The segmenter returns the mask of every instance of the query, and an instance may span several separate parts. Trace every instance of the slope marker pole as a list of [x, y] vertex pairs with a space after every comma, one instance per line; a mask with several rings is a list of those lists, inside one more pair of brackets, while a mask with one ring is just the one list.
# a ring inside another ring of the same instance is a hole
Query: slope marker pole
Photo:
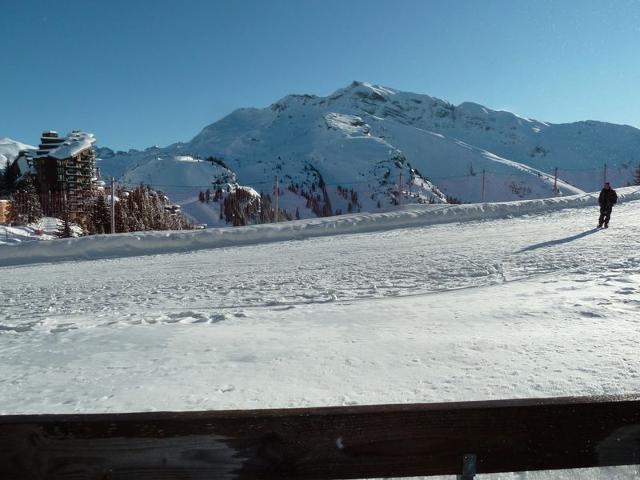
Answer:
[[275, 223], [278, 223], [279, 219], [279, 180], [277, 174], [275, 177]]
[[111, 234], [115, 234], [115, 181], [113, 175], [111, 178]]

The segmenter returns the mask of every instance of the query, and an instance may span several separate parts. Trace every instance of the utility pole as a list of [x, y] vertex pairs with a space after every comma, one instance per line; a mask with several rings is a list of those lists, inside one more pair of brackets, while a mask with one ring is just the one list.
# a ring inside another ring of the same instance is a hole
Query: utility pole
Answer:
[[115, 181], [113, 176], [111, 179], [111, 234], [115, 234]]
[[403, 181], [403, 177], [402, 173], [400, 173], [399, 178], [399, 190], [398, 205], [401, 205], [402, 203], [402, 195]]
[[606, 183], [607, 181], [607, 164], [605, 161], [604, 166], [604, 178], [603, 183]]
[[278, 223], [279, 219], [279, 180], [277, 174], [275, 177], [275, 222]]
[[482, 197], [481, 195], [482, 202], [484, 202], [485, 196], [485, 171], [483, 168], [482, 175]]
[[555, 167], [554, 176], [554, 193], [557, 194], [558, 192], [557, 184], [558, 172], [558, 167]]

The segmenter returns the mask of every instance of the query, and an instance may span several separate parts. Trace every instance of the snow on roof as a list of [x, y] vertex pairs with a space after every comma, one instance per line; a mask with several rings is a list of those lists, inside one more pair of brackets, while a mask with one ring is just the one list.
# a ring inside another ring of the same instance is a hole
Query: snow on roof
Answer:
[[65, 159], [74, 156], [87, 149], [92, 147], [96, 141], [95, 136], [91, 133], [87, 133], [78, 131], [74, 131], [66, 137], [65, 141], [56, 148], [55, 148], [42, 155], [53, 157], [59, 159]]

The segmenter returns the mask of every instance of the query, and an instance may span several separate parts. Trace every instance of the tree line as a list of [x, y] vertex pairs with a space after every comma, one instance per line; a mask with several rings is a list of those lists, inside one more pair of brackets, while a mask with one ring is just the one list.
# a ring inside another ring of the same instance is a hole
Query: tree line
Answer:
[[[72, 224], [77, 224], [87, 235], [111, 233], [111, 214], [110, 195], [102, 189], [88, 190], [79, 195], [74, 196], [74, 202], [63, 191], [53, 195], [55, 202], [51, 201], [52, 193], [39, 192], [34, 177], [27, 173], [17, 179], [7, 166], [0, 174], [0, 196], [9, 197], [12, 201], [9, 216], [9, 224], [26, 225], [36, 223], [44, 216], [55, 216], [62, 221], [57, 236], [62, 237], [73, 236]], [[115, 188], [115, 233], [155, 230], [180, 230], [193, 228], [189, 221], [180, 213], [179, 209], [171, 205], [168, 198], [162, 193], [142, 184], [134, 189]], [[74, 211], [78, 204], [82, 205], [79, 211]]]

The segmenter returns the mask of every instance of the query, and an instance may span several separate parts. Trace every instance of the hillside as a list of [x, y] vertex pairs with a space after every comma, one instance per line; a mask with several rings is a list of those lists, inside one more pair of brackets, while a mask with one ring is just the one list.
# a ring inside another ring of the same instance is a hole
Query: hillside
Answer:
[[[240, 109], [206, 127], [189, 142], [173, 144], [165, 148], [153, 147], [143, 151], [116, 152], [101, 148], [102, 174], [113, 175], [129, 183], [147, 182], [164, 187], [169, 194], [176, 194], [187, 204], [197, 198], [197, 189], [205, 189], [220, 178], [215, 174], [202, 176], [196, 183], [186, 182], [182, 189], [173, 169], [163, 169], [166, 160], [189, 156], [202, 159], [212, 156], [221, 161], [240, 184], [251, 186], [258, 191], [273, 192], [275, 175], [279, 176], [283, 188], [294, 184], [297, 188], [284, 191], [283, 208], [300, 209], [302, 218], [316, 216], [305, 205], [301, 192], [317, 194], [323, 203], [329, 202], [333, 212], [370, 211], [387, 208], [398, 202], [444, 202], [451, 197], [466, 202], [515, 200], [574, 194], [598, 189], [604, 177], [604, 164], [607, 163], [607, 177], [617, 185], [625, 185], [631, 181], [633, 168], [640, 163], [640, 130], [630, 127], [590, 121], [567, 124], [553, 124], [523, 118], [509, 112], [492, 110], [474, 103], [466, 102], [456, 106], [438, 98], [357, 82], [328, 96], [290, 95], [263, 109], [249, 108]], [[558, 192], [553, 191], [555, 166], [559, 169]], [[315, 192], [322, 182], [326, 185], [326, 196]], [[398, 186], [402, 174], [402, 197], [398, 198]], [[357, 202], [351, 202], [351, 190], [357, 194]]]
[[[381, 211], [405, 203], [426, 203], [508, 201], [570, 195], [599, 189], [605, 176], [619, 187], [632, 181], [633, 171], [640, 163], [640, 130], [631, 127], [592, 121], [555, 124], [523, 118], [510, 112], [493, 110], [469, 101], [456, 106], [437, 98], [359, 82], [354, 82], [328, 96], [289, 95], [266, 108], [243, 108], [206, 127], [188, 142], [175, 143], [164, 148], [156, 146], [141, 151], [115, 152], [107, 148], [98, 148], [102, 177], [112, 176], [131, 186], [146, 182], [164, 191], [198, 222], [218, 224], [220, 205], [215, 202], [204, 204], [197, 201], [200, 190], [233, 189], [236, 184], [250, 186], [258, 192], [274, 196], [276, 175], [280, 186], [280, 206], [291, 217], [310, 218], [320, 215], [366, 211]], [[553, 176], [558, 167], [557, 185]]]
[[0, 169], [4, 169], [6, 165], [14, 160], [18, 155], [21, 150], [35, 150], [35, 147], [13, 140], [9, 138], [0, 138]]

